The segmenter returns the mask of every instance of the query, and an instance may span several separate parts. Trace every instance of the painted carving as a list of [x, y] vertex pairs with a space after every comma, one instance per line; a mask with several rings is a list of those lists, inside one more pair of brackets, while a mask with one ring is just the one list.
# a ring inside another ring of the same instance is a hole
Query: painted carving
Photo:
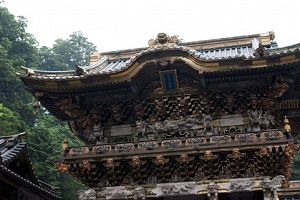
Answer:
[[103, 165], [107, 167], [107, 169], [112, 170], [114, 170], [114, 168], [119, 166], [120, 164], [120, 162], [114, 162], [114, 159], [111, 158], [107, 159], [106, 163]]
[[231, 141], [231, 137], [228, 135], [224, 135], [222, 136], [214, 136], [210, 137], [210, 143], [224, 143], [229, 142]]
[[208, 143], [207, 142], [205, 137], [201, 137], [197, 138], [187, 138], [185, 144], [185, 145], [190, 146], [198, 146], [204, 144]]
[[204, 155], [202, 156], [200, 156], [200, 158], [201, 160], [210, 161], [217, 159], [219, 156], [220, 155], [214, 154], [210, 151], [205, 151]]
[[162, 142], [162, 147], [171, 148], [176, 148], [182, 145], [182, 143], [180, 139], [175, 139], [177, 140], [166, 140]]
[[69, 151], [69, 154], [82, 154], [80, 155], [85, 154], [89, 152], [89, 148], [87, 147], [73, 147], [75, 148], [71, 148]]
[[183, 163], [188, 163], [189, 161], [188, 155], [186, 154], [181, 154], [180, 157], [180, 162]]
[[157, 184], [157, 187], [151, 191], [158, 196], [169, 196], [180, 195], [193, 194], [197, 194], [197, 191], [200, 190], [201, 187], [195, 184], [197, 183], [194, 182], [184, 182], [180, 183], [173, 183], [161, 184]]
[[244, 153], [242, 153], [238, 150], [240, 149], [233, 149], [232, 152], [232, 154], [228, 154], [227, 157], [233, 159], [238, 160], [246, 156], [246, 154]]
[[155, 141], [151, 141], [147, 142], [139, 142], [138, 145], [139, 148], [142, 148], [150, 150], [155, 148], [158, 147], [158, 143]]
[[209, 200], [218, 200], [218, 187], [216, 183], [212, 182], [210, 182], [207, 187], [207, 195]]
[[83, 160], [81, 164], [81, 168], [84, 170], [90, 170], [91, 165], [90, 164], [88, 160]]
[[270, 156], [269, 151], [267, 147], [261, 147], [260, 151], [255, 153], [257, 154], [256, 155], [260, 156], [258, 157]]
[[120, 151], [129, 151], [133, 149], [134, 149], [134, 144], [132, 143], [127, 143], [123, 144], [119, 144], [115, 145], [115, 150]]
[[154, 160], [155, 165], [156, 164], [159, 165], [163, 165], [167, 163], [168, 163], [169, 159], [165, 158], [161, 155], [159, 155], [155, 157], [157, 158]]
[[80, 190], [77, 192], [79, 199], [80, 200], [96, 200], [96, 191], [93, 189], [90, 189], [86, 190]]
[[109, 187], [111, 188], [107, 188], [101, 192], [101, 195], [106, 197], [106, 199], [127, 199], [128, 196], [132, 194], [132, 192], [128, 190], [124, 187]]
[[140, 160], [138, 156], [134, 156], [132, 159], [132, 166], [135, 167], [140, 167]]
[[253, 142], [257, 141], [257, 137], [256, 134], [252, 133], [246, 133], [242, 134], [239, 134], [235, 135], [235, 141], [244, 142]]
[[177, 45], [178, 43], [178, 38], [175, 36], [170, 37], [170, 36], [165, 33], [160, 33], [156, 36], [158, 37], [154, 40], [155, 39], [151, 39], [148, 41], [148, 45], [151, 47], [159, 46], [172, 45]]
[[97, 146], [93, 146], [92, 151], [93, 152], [99, 153], [103, 153], [106, 152], [111, 151], [111, 146], [109, 145], [95, 145]]
[[146, 199], [146, 195], [145, 190], [143, 187], [140, 186], [138, 187], [133, 190], [134, 200], [142, 200]]
[[59, 162], [55, 163], [55, 167], [59, 170], [57, 171], [64, 173], [62, 172], [67, 172], [68, 170], [68, 165], [66, 163], [62, 162]]
[[284, 137], [284, 134], [280, 131], [268, 131], [270, 132], [265, 132], [261, 133], [261, 138], [266, 140], [270, 140], [279, 139]]

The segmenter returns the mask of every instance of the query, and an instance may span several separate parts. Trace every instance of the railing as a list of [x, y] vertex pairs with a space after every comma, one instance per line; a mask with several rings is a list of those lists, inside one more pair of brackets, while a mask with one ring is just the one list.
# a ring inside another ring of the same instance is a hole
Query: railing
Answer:
[[197, 148], [213, 146], [233, 146], [241, 144], [248, 144], [263, 143], [269, 141], [282, 140], [289, 139], [289, 135], [279, 130], [269, 130], [256, 133], [239, 133], [223, 135], [219, 135], [201, 136], [181, 138], [166, 139], [159, 142], [154, 140], [150, 141], [142, 141], [134, 143], [133, 142], [114, 144], [98, 144], [91, 146], [83, 146], [73, 147], [67, 148], [64, 155], [69, 156], [73, 156], [84, 155], [92, 153], [97, 154], [103, 154], [111, 152], [131, 152], [155, 150], [172, 149]]

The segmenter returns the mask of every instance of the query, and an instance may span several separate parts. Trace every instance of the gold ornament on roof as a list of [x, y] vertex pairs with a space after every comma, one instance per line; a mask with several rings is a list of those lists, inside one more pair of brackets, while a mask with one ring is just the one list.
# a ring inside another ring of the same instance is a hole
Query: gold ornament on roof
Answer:
[[289, 133], [291, 132], [291, 127], [290, 127], [288, 118], [285, 116], [284, 122], [285, 126], [284, 124], [284, 130]]
[[63, 152], [64, 151], [68, 148], [68, 139], [66, 135], [63, 141], [62, 148]]
[[177, 45], [179, 41], [177, 37], [175, 36], [170, 36], [165, 33], [159, 33], [156, 38], [157, 39], [150, 39], [148, 42], [148, 44], [150, 47], [165, 46]]

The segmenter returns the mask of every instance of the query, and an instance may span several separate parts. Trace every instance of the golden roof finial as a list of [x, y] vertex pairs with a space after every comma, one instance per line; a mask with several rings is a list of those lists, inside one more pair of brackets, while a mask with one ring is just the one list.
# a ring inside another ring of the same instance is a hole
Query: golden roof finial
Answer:
[[66, 135], [63, 141], [62, 148], [63, 152], [64, 151], [68, 148], [68, 139]]
[[287, 132], [291, 132], [291, 128], [289, 124], [289, 121], [286, 115], [285, 117], [284, 122], [285, 126], [284, 124], [284, 130]]

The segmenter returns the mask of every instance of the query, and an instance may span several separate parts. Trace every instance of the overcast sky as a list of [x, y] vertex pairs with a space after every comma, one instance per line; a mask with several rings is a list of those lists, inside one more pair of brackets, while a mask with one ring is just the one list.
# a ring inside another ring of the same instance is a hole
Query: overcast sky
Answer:
[[149, 39], [154, 39], [159, 32], [164, 32], [170, 35], [178, 35], [187, 42], [191, 41], [211, 39], [267, 32], [273, 30], [275, 33], [275, 41], [277, 41], [280, 47], [300, 43], [300, 30], [299, 26], [300, 20], [300, 1], [296, 0], [227, 0], [209, 0], [205, 1], [201, 0], [89, 0], [85, 1], [73, 0], [5, 0], [3, 6], [7, 7], [11, 13], [17, 16], [21, 15], [27, 18], [28, 22], [28, 27], [27, 31], [33, 34], [41, 45], [52, 47], [55, 40], [59, 38], [66, 39], [73, 31], [81, 31], [88, 40], [96, 45], [99, 52], [117, 50], [140, 47], [146, 47]]

